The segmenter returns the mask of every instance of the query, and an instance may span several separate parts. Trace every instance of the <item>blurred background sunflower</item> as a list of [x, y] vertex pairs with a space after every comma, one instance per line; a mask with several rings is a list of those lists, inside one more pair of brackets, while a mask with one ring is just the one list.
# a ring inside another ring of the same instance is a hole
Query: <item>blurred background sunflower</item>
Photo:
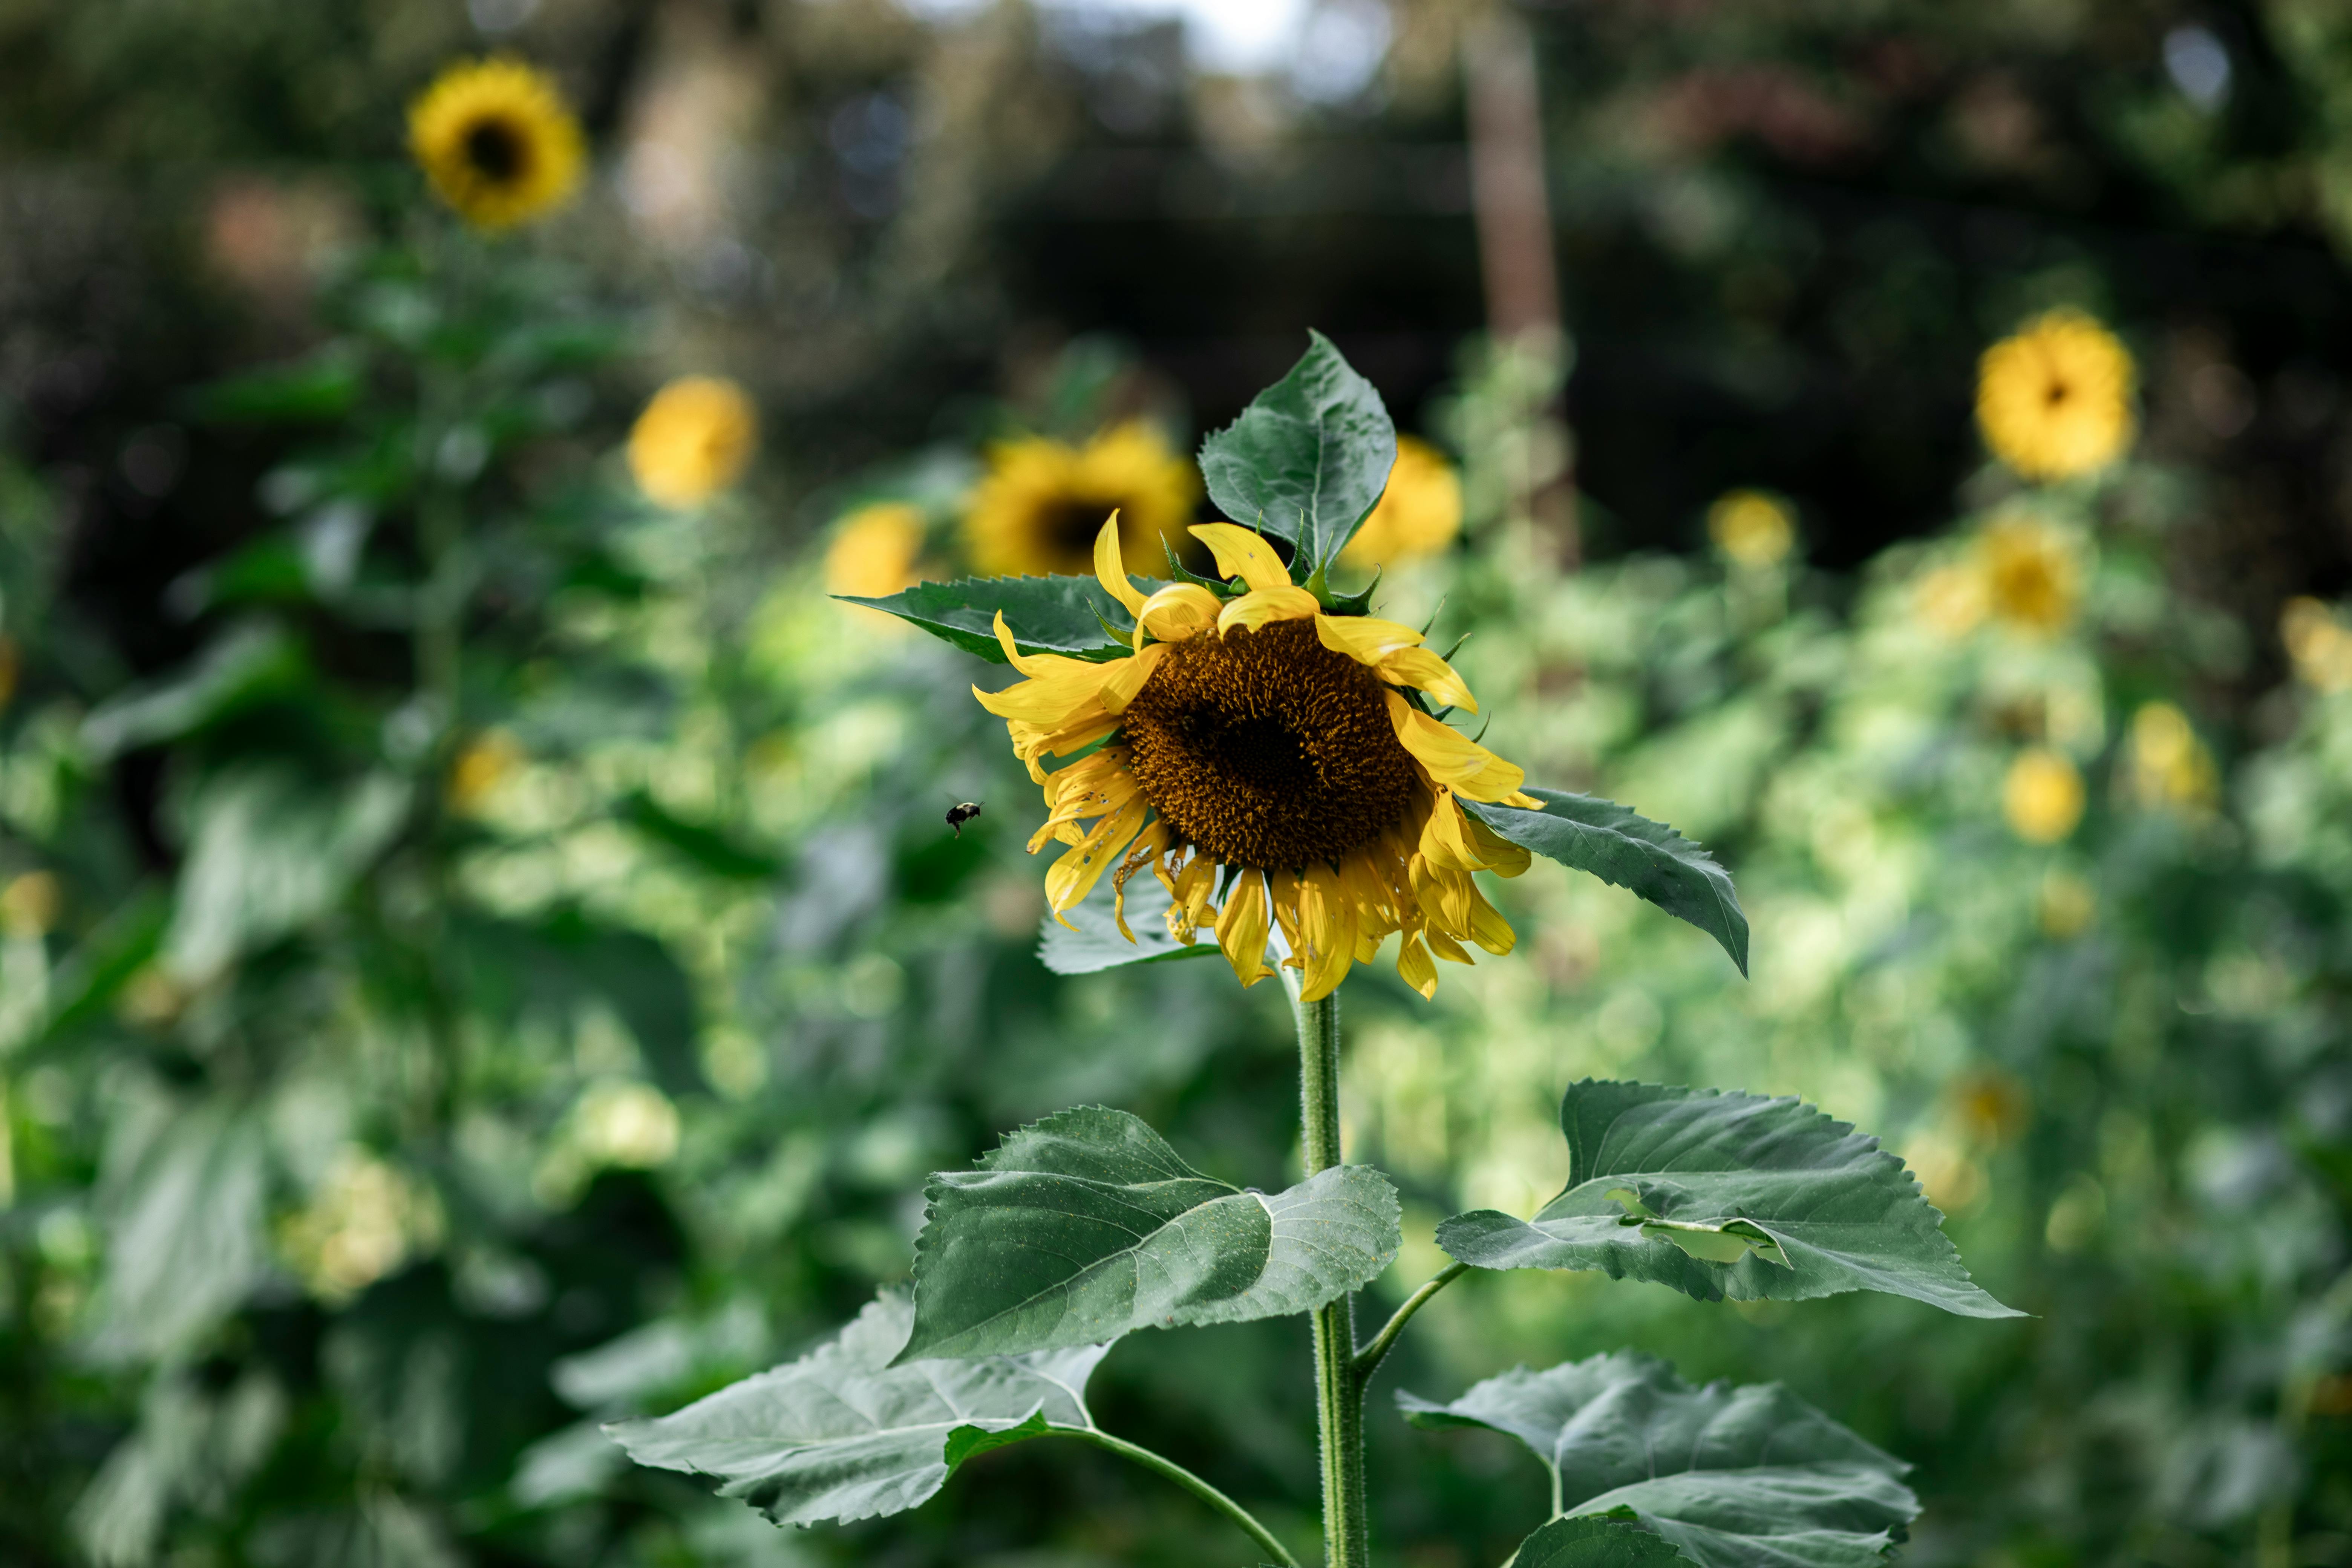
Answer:
[[1165, 562], [1168, 552], [1195, 550], [1187, 533], [1201, 490], [1197, 471], [1153, 426], [1127, 421], [1075, 446], [1036, 436], [995, 443], [987, 451], [984, 473], [971, 493], [963, 517], [962, 536], [968, 562], [975, 574], [1084, 574], [1091, 572], [1095, 537], [1113, 513], [1118, 513], [1122, 551], [1134, 562]]

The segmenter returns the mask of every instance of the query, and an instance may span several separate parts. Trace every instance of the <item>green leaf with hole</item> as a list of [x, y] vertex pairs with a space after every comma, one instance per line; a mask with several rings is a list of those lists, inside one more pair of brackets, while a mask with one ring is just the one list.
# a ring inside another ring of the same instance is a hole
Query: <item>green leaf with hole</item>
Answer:
[[1485, 1381], [1448, 1405], [1397, 1395], [1409, 1421], [1423, 1427], [1482, 1427], [1508, 1435], [1529, 1447], [1552, 1478], [1552, 1514], [1573, 1529], [1549, 1524], [1521, 1547], [1518, 1568], [1618, 1568], [1675, 1555], [1708, 1568], [1860, 1568], [1881, 1562], [1920, 1509], [1901, 1478], [1909, 1468], [1776, 1384], [1689, 1386], [1664, 1361], [1620, 1352], [1535, 1373], [1522, 1367]]
[[916, 1245], [914, 1330], [899, 1360], [1032, 1352], [1111, 1340], [1139, 1328], [1235, 1321], [1307, 1311], [1368, 1282], [1386, 1268], [1401, 1242], [1399, 1198], [1384, 1176], [1367, 1167], [1332, 1167], [1276, 1195], [1236, 1188], [1191, 1169], [1150, 1126], [1126, 1112], [1094, 1107], [1067, 1110], [1012, 1133], [975, 1171], [938, 1173], [927, 1188], [928, 1219]]
[[1378, 393], [1320, 333], [1310, 332], [1310, 347], [1282, 381], [1260, 394], [1232, 426], [1205, 438], [1199, 459], [1209, 496], [1226, 518], [1292, 543], [1295, 552], [1294, 576], [1302, 580], [1312, 567], [1335, 558], [1380, 500], [1396, 457], [1395, 427]]
[[1067, 926], [1048, 915], [1041, 923], [1038, 956], [1045, 966], [1057, 974], [1081, 974], [1132, 964], [1202, 957], [1220, 952], [1213, 940], [1205, 938], [1187, 946], [1169, 934], [1164, 918], [1172, 900], [1156, 876], [1145, 869], [1128, 879], [1125, 896], [1125, 916], [1133, 942], [1119, 933], [1114, 916], [1113, 878], [1104, 876], [1087, 898], [1066, 913]]
[[1704, 849], [1666, 826], [1645, 818], [1622, 805], [1597, 797], [1528, 785], [1524, 792], [1544, 801], [1541, 810], [1464, 801], [1460, 803], [1510, 842], [1631, 891], [1715, 938], [1745, 975], [1748, 970], [1748, 927], [1728, 873]]
[[1088, 1427], [1084, 1386], [1108, 1346], [1093, 1346], [1026, 1356], [893, 1365], [913, 1321], [913, 1308], [902, 1295], [886, 1293], [831, 1341], [792, 1363], [747, 1378], [662, 1418], [614, 1423], [604, 1429], [639, 1465], [715, 1477], [719, 1495], [744, 1500], [779, 1524], [854, 1521], [904, 1511], [930, 1499], [961, 1463], [980, 1453], [1063, 1426]]
[[1560, 1112], [1571, 1160], [1568, 1186], [1529, 1222], [1487, 1209], [1457, 1215], [1439, 1226], [1438, 1244], [1458, 1261], [1486, 1268], [1598, 1269], [1615, 1277], [1663, 1283], [1701, 1300], [1802, 1300], [1863, 1289], [1906, 1296], [1963, 1315], [1988, 1318], [2020, 1316], [1974, 1284], [1914, 1178], [1880, 1143], [1795, 1099], [1587, 1079], [1568, 1089]]
[[[1097, 662], [1130, 656], [1133, 618], [1092, 576], [1052, 575], [958, 580], [947, 583], [926, 583], [888, 596], [840, 598], [896, 616], [963, 650], [1002, 665], [1007, 661], [993, 631], [994, 616], [1002, 613], [1021, 653], [1057, 654]], [[1136, 579], [1139, 590], [1149, 595], [1160, 585], [1149, 580]]]

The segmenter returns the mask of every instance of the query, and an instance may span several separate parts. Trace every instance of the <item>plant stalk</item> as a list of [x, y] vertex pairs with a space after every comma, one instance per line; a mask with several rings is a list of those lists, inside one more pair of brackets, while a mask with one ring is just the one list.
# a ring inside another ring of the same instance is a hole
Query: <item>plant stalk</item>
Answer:
[[[1346, 1294], [1311, 1314], [1318, 1404], [1327, 1568], [1370, 1568], [1364, 1451], [1363, 1384], [1357, 1375], [1353, 1296]], [[1339, 1098], [1339, 1021], [1337, 995], [1312, 1002], [1298, 1001], [1293, 992], [1300, 1047], [1302, 1139], [1305, 1168], [1309, 1176], [1341, 1163]]]
[[1299, 1568], [1299, 1564], [1282, 1542], [1247, 1510], [1203, 1479], [1162, 1456], [1097, 1428], [1054, 1426], [1047, 1428], [1053, 1435], [1075, 1437], [1123, 1457], [1178, 1485], [1231, 1521], [1273, 1557], [1281, 1568]]

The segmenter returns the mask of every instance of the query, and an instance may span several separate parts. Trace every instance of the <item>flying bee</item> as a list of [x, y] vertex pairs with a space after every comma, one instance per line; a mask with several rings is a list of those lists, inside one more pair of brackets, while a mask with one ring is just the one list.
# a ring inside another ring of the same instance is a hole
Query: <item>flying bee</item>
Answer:
[[962, 825], [979, 816], [982, 808], [980, 803], [964, 802], [953, 805], [946, 813], [945, 820], [955, 831], [956, 837], [960, 839]]

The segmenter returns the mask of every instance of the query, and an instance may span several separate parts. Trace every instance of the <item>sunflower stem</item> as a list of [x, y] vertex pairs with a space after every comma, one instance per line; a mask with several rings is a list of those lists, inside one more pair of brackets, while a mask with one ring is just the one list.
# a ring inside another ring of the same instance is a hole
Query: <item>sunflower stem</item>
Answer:
[[[1363, 1386], [1355, 1371], [1354, 1297], [1345, 1295], [1310, 1314], [1317, 1380], [1328, 1568], [1370, 1568], [1364, 1451]], [[1282, 974], [1291, 989], [1300, 1046], [1303, 1158], [1308, 1176], [1341, 1163], [1339, 1097], [1340, 1021], [1336, 995], [1311, 1002], [1298, 999], [1295, 973], [1286, 967]]]

